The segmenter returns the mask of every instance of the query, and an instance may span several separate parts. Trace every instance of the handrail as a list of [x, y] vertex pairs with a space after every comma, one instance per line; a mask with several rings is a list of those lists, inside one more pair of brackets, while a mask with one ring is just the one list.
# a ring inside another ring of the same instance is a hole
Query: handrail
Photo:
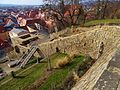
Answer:
[[33, 46], [32, 50], [30, 51], [24, 60], [21, 64], [20, 67], [24, 67], [27, 62], [28, 62], [32, 55], [36, 52], [37, 48], [36, 46]]

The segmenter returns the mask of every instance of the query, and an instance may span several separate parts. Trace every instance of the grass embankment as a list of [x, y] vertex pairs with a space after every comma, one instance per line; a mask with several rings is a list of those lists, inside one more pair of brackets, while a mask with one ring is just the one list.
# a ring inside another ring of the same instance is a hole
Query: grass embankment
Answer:
[[84, 26], [89, 27], [89, 26], [102, 25], [106, 24], [109, 25], [114, 24], [112, 25], [116, 24], [114, 25], [119, 24], [120, 24], [120, 19], [106, 19], [104, 20], [95, 20], [89, 21], [84, 24]]
[[[31, 59], [25, 67], [26, 68], [27, 68], [34, 64], [35, 63], [37, 58], [35, 57]], [[12, 78], [11, 75], [7, 75], [7, 76], [0, 80], [0, 86], [1, 84], [2, 83], [3, 83], [7, 81]], [[20, 69], [15, 72], [13, 73], [18, 74], [26, 70], [27, 69]]]
[[[35, 80], [39, 79], [44, 73], [44, 70], [47, 66], [47, 59], [43, 59], [41, 63], [39, 64], [37, 64], [32, 67], [28, 69], [29, 68], [23, 69], [21, 69], [15, 73], [17, 74], [21, 72], [23, 72], [21, 74], [16, 77], [18, 78], [14, 78], [3, 85], [1, 86], [0, 87], [1, 90], [21, 90], [28, 86], [29, 85], [30, 85], [35, 82]], [[51, 56], [50, 57], [51, 62], [53, 62], [53, 64], [55, 60], [62, 58], [66, 56], [66, 54], [57, 53]], [[12, 77], [10, 76], [8, 76], [8, 77], [0, 81], [0, 84], [4, 82], [8, 79]], [[21, 71], [25, 70], [24, 71], [24, 72]]]
[[57, 69], [54, 71], [55, 72], [51, 74], [41, 87], [39, 87], [39, 90], [50, 90], [51, 88], [51, 86], [57, 85], [58, 86], [62, 83], [69, 73], [70, 72], [76, 67], [78, 63], [82, 62], [84, 57], [82, 56], [78, 56], [74, 58], [71, 63], [60, 69]]

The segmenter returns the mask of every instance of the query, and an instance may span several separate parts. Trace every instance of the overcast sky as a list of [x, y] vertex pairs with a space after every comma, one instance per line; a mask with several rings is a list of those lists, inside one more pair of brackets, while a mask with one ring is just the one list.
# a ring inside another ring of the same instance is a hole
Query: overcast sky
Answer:
[[0, 0], [0, 4], [12, 4], [25, 5], [40, 5], [44, 3], [42, 1], [44, 0]]

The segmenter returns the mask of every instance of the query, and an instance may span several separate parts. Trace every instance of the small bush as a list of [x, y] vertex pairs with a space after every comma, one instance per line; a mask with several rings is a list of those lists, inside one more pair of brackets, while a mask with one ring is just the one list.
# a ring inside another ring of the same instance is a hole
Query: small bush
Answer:
[[70, 55], [69, 53], [69, 58], [72, 59], [74, 59], [77, 55], [75, 53], [71, 53]]
[[56, 64], [56, 68], [60, 68], [66, 66], [70, 61], [70, 57], [66, 56], [65, 58], [58, 60], [58, 62]]
[[70, 61], [77, 55], [73, 54], [70, 54], [68, 55], [64, 58], [57, 61], [55, 69], [56, 68], [60, 68], [65, 66], [70, 63]]
[[93, 65], [94, 61], [88, 54], [86, 57], [85, 55], [85, 58], [82, 63], [80, 63], [76, 66], [75, 71], [76, 74], [80, 77], [84, 75], [89, 68]]

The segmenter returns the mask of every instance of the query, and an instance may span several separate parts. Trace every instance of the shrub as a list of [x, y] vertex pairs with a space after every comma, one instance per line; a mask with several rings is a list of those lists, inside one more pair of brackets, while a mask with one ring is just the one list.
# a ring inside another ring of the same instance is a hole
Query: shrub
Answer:
[[82, 63], [80, 63], [76, 66], [75, 71], [76, 74], [80, 77], [84, 75], [89, 68], [93, 65], [94, 61], [88, 54], [86, 57], [85, 55], [85, 58]]
[[69, 53], [69, 57], [71, 60], [74, 59], [77, 55], [75, 53], [71, 53], [70, 55]]
[[66, 56], [65, 58], [58, 60], [58, 62], [56, 64], [56, 68], [60, 68], [66, 66], [70, 61], [70, 60], [69, 56]]
[[70, 61], [74, 59], [77, 55], [73, 53], [72, 53], [68, 55], [63, 59], [61, 59], [57, 61], [55, 69], [56, 68], [60, 68], [65, 66], [70, 63]]

